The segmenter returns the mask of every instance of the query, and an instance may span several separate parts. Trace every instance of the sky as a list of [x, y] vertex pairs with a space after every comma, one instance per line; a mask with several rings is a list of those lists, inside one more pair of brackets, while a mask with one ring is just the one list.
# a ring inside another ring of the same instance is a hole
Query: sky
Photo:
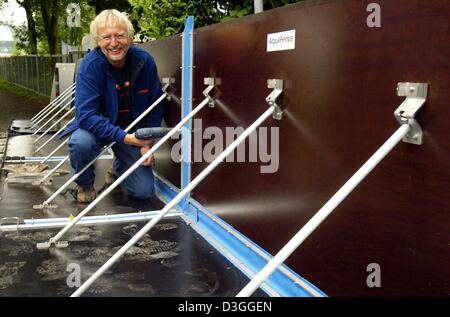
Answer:
[[9, 28], [5, 26], [1, 25], [0, 26], [0, 41], [13, 41], [13, 36]]
[[24, 9], [17, 4], [15, 0], [9, 0], [5, 7], [1, 12], [0, 10], [0, 24], [5, 23], [10, 23], [17, 26], [26, 23], [26, 14]]

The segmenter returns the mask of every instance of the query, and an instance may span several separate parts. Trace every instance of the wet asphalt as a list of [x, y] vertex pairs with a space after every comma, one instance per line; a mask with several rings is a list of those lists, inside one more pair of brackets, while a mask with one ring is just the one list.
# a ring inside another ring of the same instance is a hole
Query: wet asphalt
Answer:
[[[183, 296], [234, 296], [249, 280], [225, 258], [196, 233], [180, 218], [163, 219], [98, 280], [91, 287], [83, 296]], [[69, 241], [69, 248], [53, 250], [37, 250], [36, 243], [46, 241], [59, 230], [44, 230], [0, 232], [0, 296], [68, 296], [75, 291], [78, 281], [82, 283], [104, 263], [142, 227], [145, 223], [129, 223], [127, 224], [111, 224], [89, 227], [75, 227], [64, 239]], [[6, 217], [39, 218], [63, 217], [75, 215], [87, 206], [79, 204], [69, 195], [59, 197], [55, 200], [59, 208], [49, 211], [40, 211], [32, 208], [33, 204], [39, 204], [55, 191], [69, 177], [55, 177], [52, 185], [38, 187], [28, 184], [9, 184], [3, 172], [0, 184], [0, 218]], [[0, 132], [6, 132], [13, 119], [22, 119], [31, 118], [43, 106], [26, 100], [0, 89]], [[137, 211], [160, 210], [163, 206], [162, 202], [155, 198], [149, 201], [139, 201], [128, 196], [120, 190], [116, 190], [94, 209], [92, 214], [119, 213]], [[30, 136], [15, 136], [8, 139], [9, 155], [14, 155], [14, 149], [25, 149], [31, 145]], [[107, 160], [96, 164], [96, 170], [101, 177], [97, 177], [96, 182], [97, 189], [102, 186], [104, 173], [111, 164]], [[50, 150], [58, 143], [49, 143]], [[71, 167], [67, 164], [62, 167], [69, 171]], [[65, 149], [55, 155], [65, 155]], [[264, 295], [256, 292], [256, 296]]]

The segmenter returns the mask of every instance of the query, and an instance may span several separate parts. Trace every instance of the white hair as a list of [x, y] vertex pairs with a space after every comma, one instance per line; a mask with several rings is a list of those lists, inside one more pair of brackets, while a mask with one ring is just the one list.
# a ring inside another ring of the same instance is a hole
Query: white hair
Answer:
[[98, 35], [99, 37], [98, 30], [99, 28], [114, 27], [120, 25], [124, 26], [130, 39], [133, 39], [134, 35], [134, 30], [133, 26], [126, 13], [119, 11], [115, 9], [107, 9], [98, 14], [90, 24], [90, 32], [94, 47], [98, 46]]

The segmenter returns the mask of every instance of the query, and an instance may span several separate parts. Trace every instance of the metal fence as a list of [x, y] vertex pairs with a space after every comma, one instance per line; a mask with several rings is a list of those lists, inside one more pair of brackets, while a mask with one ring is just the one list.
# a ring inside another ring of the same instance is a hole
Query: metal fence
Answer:
[[82, 52], [74, 52], [67, 55], [54, 55], [40, 56], [34, 55], [6, 57], [0, 57], [0, 78], [37, 93], [47, 96], [51, 95], [53, 76], [56, 63], [76, 63], [83, 54]]

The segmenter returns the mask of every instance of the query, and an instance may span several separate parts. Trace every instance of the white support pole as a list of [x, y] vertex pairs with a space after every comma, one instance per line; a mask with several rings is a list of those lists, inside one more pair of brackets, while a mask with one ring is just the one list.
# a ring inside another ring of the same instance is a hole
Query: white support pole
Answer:
[[[106, 152], [113, 147], [116, 142], [114, 141], [107, 146], [103, 148], [103, 150], [80, 171], [76, 173], [64, 184], [50, 197], [41, 205], [45, 206], [47, 205], [52, 201], [64, 190], [74, 181], [81, 175], [93, 164]], [[150, 107], [125, 129], [125, 133], [129, 131], [146, 115], [153, 109], [166, 97], [166, 93], [158, 98]]]
[[117, 261], [121, 258], [124, 253], [136, 243], [170, 210], [175, 207], [177, 203], [187, 195], [227, 157], [231, 153], [257, 128], [269, 117], [271, 116], [274, 111], [274, 107], [270, 107], [249, 127], [234, 141], [216, 158], [196, 177], [179, 193], [162, 209], [160, 213], [156, 216], [140, 230], [120, 249], [101, 267], [84, 283], [80, 286], [81, 287], [70, 296], [73, 297], [80, 297], [95, 281]]
[[74, 83], [66, 89], [63, 93], [54, 99], [46, 106], [34, 116], [29, 121], [33, 123], [38, 119], [45, 113], [57, 102], [70, 91], [74, 87], [75, 83]]
[[70, 114], [75, 110], [75, 107], [73, 107], [68, 110], [70, 111], [68, 111], [55, 122], [44, 132], [35, 140], [34, 141], [33, 143], [36, 143], [53, 128], [58, 124]]
[[91, 203], [82, 211], [65, 227], [52, 238], [48, 241], [51, 243], [55, 243], [67, 232], [86, 214], [91, 210], [112, 191], [126, 178], [135, 170], [147, 159], [164, 143], [174, 134], [189, 120], [199, 112], [203, 107], [207, 105], [209, 101], [209, 97], [207, 97], [187, 116], [182, 120], [170, 131], [162, 138], [148, 151], [138, 160], [125, 172], [103, 192]]
[[66, 110], [69, 112], [70, 112], [71, 106], [70, 108], [70, 104], [74, 101], [75, 97], [71, 97], [73, 98], [62, 107], [49, 119], [43, 124], [35, 131], [34, 131], [32, 135], [36, 135], [37, 133], [43, 129], [43, 127], [47, 125], [48, 124], [62, 112]]
[[[4, 160], [5, 164], [20, 164], [30, 162], [40, 162], [44, 159], [43, 158], [42, 156], [21, 156], [17, 157], [8, 157]], [[64, 159], [66, 157], [64, 156], [52, 156], [45, 159], [50, 162], [58, 162]], [[106, 154], [99, 158], [101, 160], [109, 160], [113, 159], [113, 155], [109, 154]]]
[[[164, 90], [169, 86], [167, 85], [162, 89], [165, 93], [160, 97], [134, 121], [129, 125], [125, 131], [128, 131], [153, 109], [154, 105], [157, 105], [167, 94]], [[69, 156], [66, 156], [62, 161], [62, 162], [55, 167], [39, 181], [39, 184], [41, 184], [57, 170], [62, 164], [68, 160], [69, 160]], [[62, 143], [44, 159], [41, 163], [43, 163], [49, 158], [59, 149], [70, 140], [68, 138]], [[96, 157], [94, 160], [97, 159]]]
[[369, 159], [328, 201], [295, 235], [265, 266], [236, 296], [239, 297], [248, 297], [276, 270], [278, 266], [282, 264], [296, 249], [327, 217], [378, 164], [402, 139], [410, 130], [410, 125], [404, 123]]
[[[69, 137], [67, 137], [64, 141], [59, 144], [54, 150], [43, 159], [40, 163], [44, 163], [51, 157], [61, 148], [69, 141]], [[62, 160], [66, 160], [65, 161], [69, 159], [69, 156], [67, 156]], [[52, 174], [50, 173], [51, 174], [47, 176], [49, 176]]]
[[62, 98], [58, 100], [51, 109], [47, 113], [37, 120], [35, 121], [31, 127], [31, 129], [35, 128], [36, 126], [46, 118], [53, 112], [64, 102], [69, 98], [73, 96], [75, 92], [75, 91], [74, 87], [73, 90], [68, 94]]
[[38, 152], [43, 148], [65, 129], [66, 129], [69, 124], [74, 121], [74, 118], [73, 118], [70, 120], [62, 127], [52, 136], [38, 148], [35, 151], [36, 154]]
[[[67, 217], [63, 218], [37, 219], [26, 219], [21, 222], [19, 218], [13, 217], [7, 217], [9, 221], [8, 224], [3, 224], [3, 219], [0, 219], [0, 232], [20, 231], [27, 230], [36, 230], [60, 228], [64, 227], [70, 220]], [[148, 221], [157, 215], [161, 210], [157, 210], [155, 211], [150, 211], [136, 212], [121, 214], [110, 214], [91, 216], [87, 216], [78, 222], [77, 226], [89, 226], [106, 224], [117, 223], [124, 223]], [[181, 216], [181, 212], [173, 209], [165, 217], [177, 217]]]
[[[47, 179], [67, 161], [69, 160], [69, 156], [66, 156], [48, 173], [39, 181], [38, 182], [39, 185], [43, 184]], [[68, 142], [69, 138], [67, 138], [59, 147], [63, 146], [64, 144]], [[49, 158], [47, 158], [43, 161], [45, 161]], [[56, 148], [55, 151], [57, 150]]]

